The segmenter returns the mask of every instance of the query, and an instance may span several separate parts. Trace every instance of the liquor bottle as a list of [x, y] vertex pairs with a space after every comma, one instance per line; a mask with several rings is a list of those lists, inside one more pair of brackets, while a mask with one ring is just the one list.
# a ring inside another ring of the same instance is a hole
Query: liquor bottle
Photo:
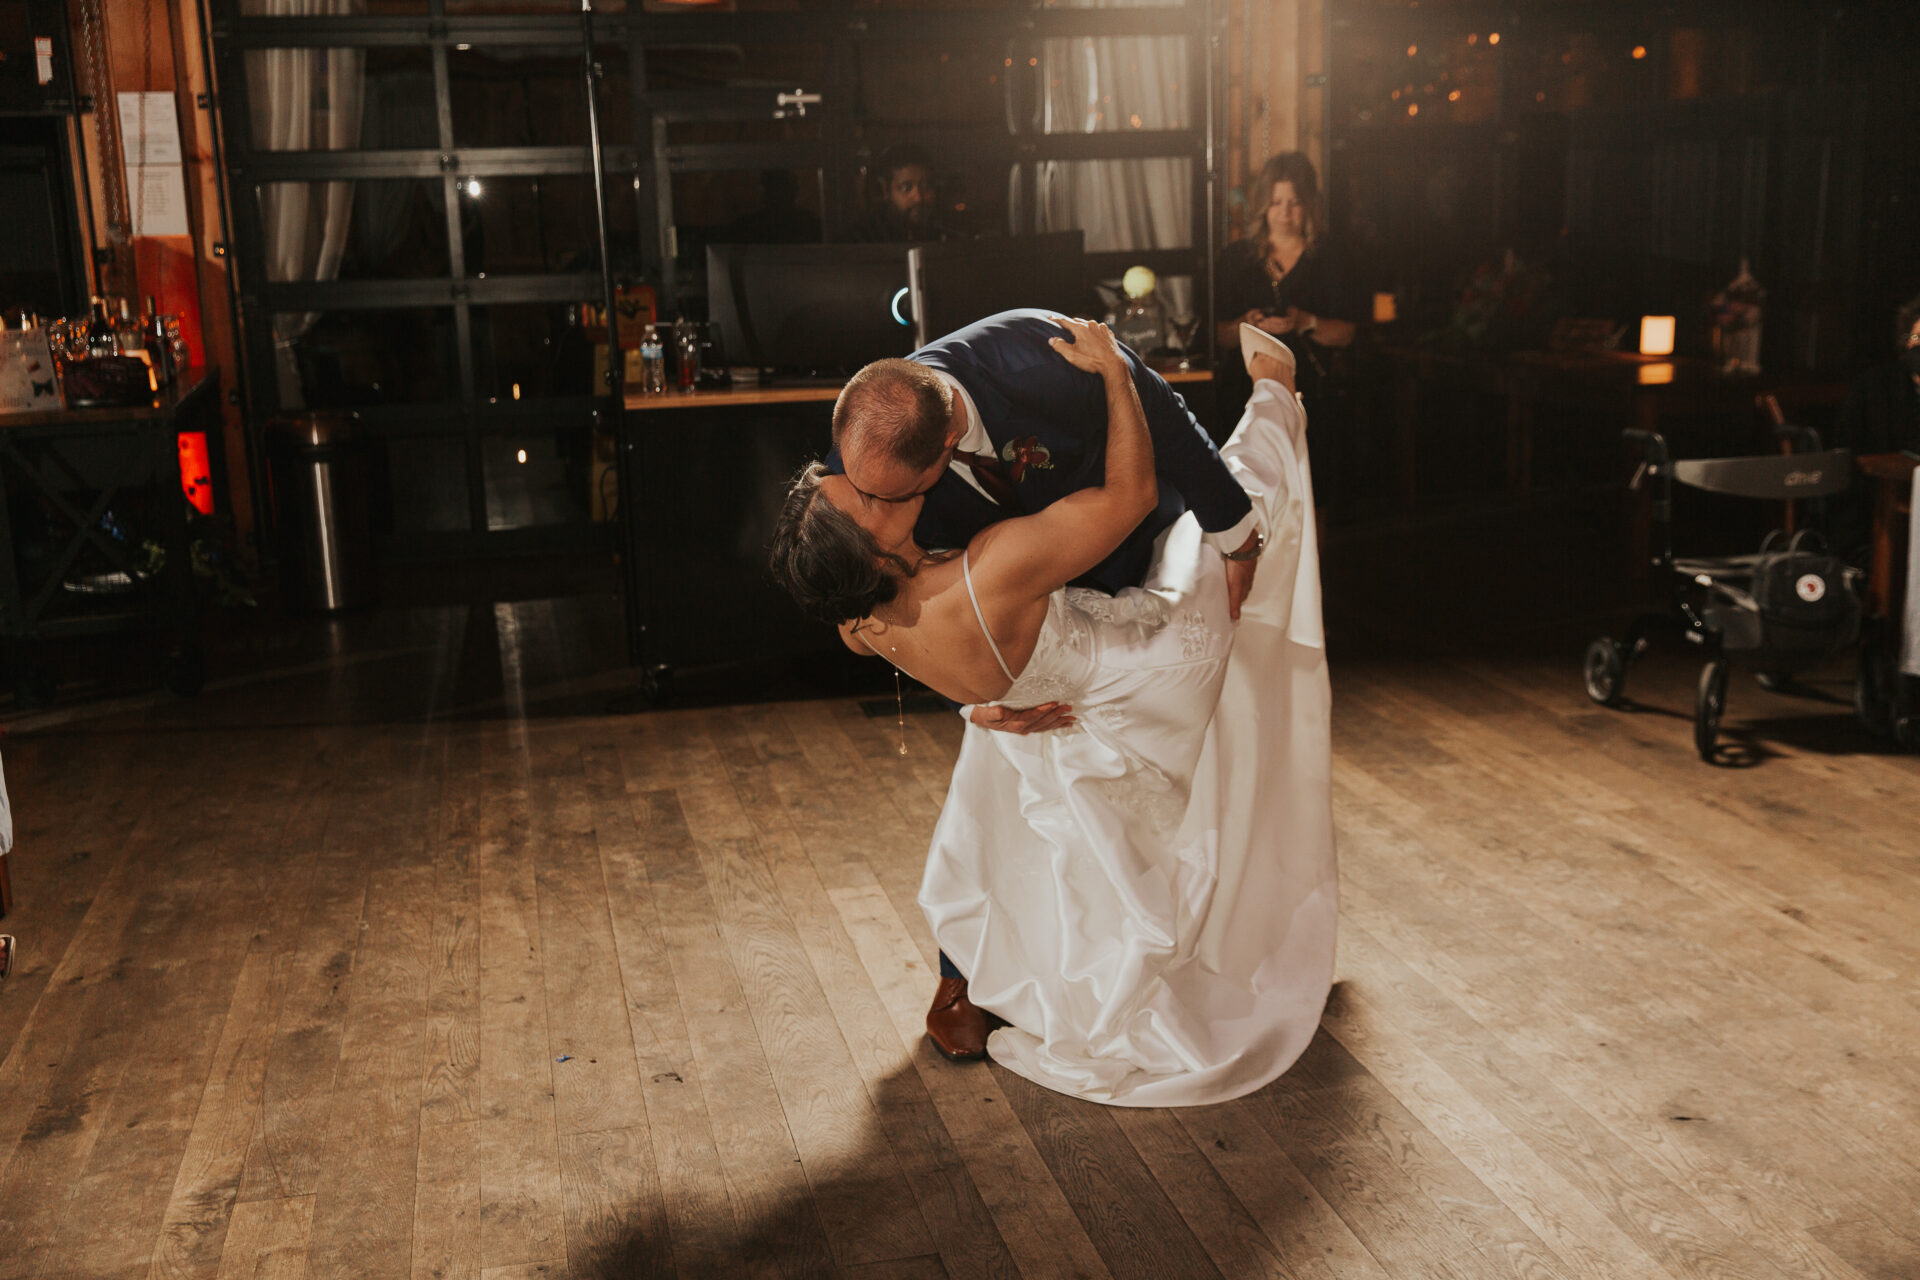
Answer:
[[132, 313], [129, 299], [122, 297], [118, 300], [118, 314], [114, 322], [114, 329], [117, 353], [124, 355], [140, 355], [144, 350], [144, 338], [141, 326]]
[[163, 386], [171, 383], [175, 375], [172, 345], [162, 318], [158, 313], [155, 298], [149, 294], [145, 303], [145, 313], [141, 328], [141, 334], [147, 356], [159, 382]]
[[109, 317], [105, 299], [95, 295], [91, 300], [91, 310], [87, 328], [87, 357], [92, 358], [116, 355], [117, 345], [111, 321]]

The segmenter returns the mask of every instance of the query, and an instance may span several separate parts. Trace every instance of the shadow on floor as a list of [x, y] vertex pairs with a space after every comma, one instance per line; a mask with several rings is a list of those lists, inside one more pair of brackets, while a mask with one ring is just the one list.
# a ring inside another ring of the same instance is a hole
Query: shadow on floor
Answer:
[[[1284, 1270], [1275, 1242], [1297, 1235], [1289, 1221], [1256, 1220], [1215, 1172], [1207, 1151], [1231, 1152], [1236, 1177], [1268, 1176], [1247, 1167], [1248, 1152], [1261, 1152], [1280, 1165], [1308, 1110], [1331, 1115], [1356, 1104], [1367, 1073], [1323, 1030], [1290, 1073], [1245, 1099], [1221, 1106], [1116, 1115], [1117, 1110], [1055, 1094], [991, 1064], [956, 1067], [932, 1059], [889, 1075], [872, 1090], [878, 1124], [838, 1156], [838, 1171], [822, 1176], [809, 1168], [805, 1190], [755, 1206], [749, 1187], [733, 1201], [734, 1228], [673, 1232], [657, 1199], [615, 1225], [574, 1267], [575, 1280], [611, 1280], [698, 1275], [831, 1276], [878, 1263], [877, 1275], [935, 1278], [955, 1274], [1016, 1278], [1021, 1273], [975, 1183], [1019, 1156], [994, 1138], [991, 1150], [964, 1151], [953, 1143], [942, 1114], [964, 1105], [991, 1108], [997, 1124], [1018, 1124], [1064, 1196], [1077, 1224], [1114, 1276], [1220, 1277], [1223, 1271], [1162, 1188], [1206, 1196], [1212, 1221], [1234, 1223], [1231, 1241], [1215, 1238], [1209, 1244]], [[1049, 1242], [1030, 1234], [1020, 1243], [1031, 1275], [1036, 1251], [1048, 1250], [1063, 1274], [1072, 1274], [1077, 1241]], [[946, 1088], [936, 1109], [921, 1071], [973, 1073], [981, 1098]], [[1148, 1117], [1156, 1142], [1135, 1142], [1120, 1121]], [[1044, 1205], [1011, 1205], [1030, 1229], [1047, 1221]], [[1262, 1197], [1290, 1213], [1306, 1211], [1301, 1197]], [[1007, 1213], [1006, 1187], [988, 1187]], [[992, 1168], [970, 1169], [968, 1157], [990, 1161]]]

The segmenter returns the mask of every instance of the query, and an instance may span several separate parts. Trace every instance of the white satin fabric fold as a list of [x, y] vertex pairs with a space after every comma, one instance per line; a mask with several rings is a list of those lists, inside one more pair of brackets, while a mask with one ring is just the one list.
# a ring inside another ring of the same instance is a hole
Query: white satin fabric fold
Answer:
[[946, 804], [934, 834], [920, 900], [940, 946], [968, 977], [970, 999], [1009, 1022], [988, 1041], [994, 1059], [1043, 1086], [1094, 1101], [1129, 1106], [1193, 1105], [1232, 1099], [1269, 1083], [1294, 1062], [1312, 1037], [1332, 981], [1337, 894], [1330, 801], [1330, 704], [1302, 409], [1293, 394], [1261, 381], [1223, 455], [1250, 494], [1269, 544], [1237, 627], [1229, 618], [1223, 565], [1189, 514], [1164, 534], [1148, 583], [1114, 597], [1072, 588], [1055, 594], [1033, 658], [1002, 702], [1019, 707], [1057, 699], [1074, 705], [1077, 729], [1027, 737], [967, 728]]

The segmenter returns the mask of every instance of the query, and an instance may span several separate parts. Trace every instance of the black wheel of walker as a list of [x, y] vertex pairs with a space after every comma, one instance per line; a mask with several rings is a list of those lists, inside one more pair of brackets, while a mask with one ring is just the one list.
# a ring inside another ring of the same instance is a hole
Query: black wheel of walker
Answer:
[[1623, 646], [1609, 637], [1603, 636], [1592, 641], [1586, 649], [1584, 668], [1584, 681], [1587, 694], [1595, 703], [1605, 706], [1617, 705], [1624, 690], [1627, 656]]
[[1714, 760], [1718, 730], [1724, 709], [1729, 672], [1729, 664], [1725, 658], [1715, 658], [1703, 665], [1697, 685], [1694, 730], [1695, 746], [1701, 758], [1709, 763]]
[[1862, 645], [1858, 655], [1854, 689], [1854, 707], [1857, 719], [1864, 729], [1878, 737], [1893, 736], [1895, 732], [1893, 700], [1894, 685], [1897, 675], [1884, 648], [1876, 638], [1871, 638]]

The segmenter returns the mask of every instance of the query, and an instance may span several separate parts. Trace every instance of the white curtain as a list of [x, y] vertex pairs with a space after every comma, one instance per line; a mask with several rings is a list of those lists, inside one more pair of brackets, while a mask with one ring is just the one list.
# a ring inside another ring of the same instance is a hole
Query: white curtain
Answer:
[[[1087, 37], [1043, 42], [1042, 59], [1044, 92], [1041, 127], [1045, 133], [1087, 133], [1190, 128], [1193, 124], [1189, 107], [1198, 86], [1189, 83], [1187, 38], [1173, 37]], [[1192, 161], [1183, 157], [1139, 160], [1049, 161], [1037, 168], [1037, 222], [1039, 230], [1083, 229], [1088, 252], [1189, 247], [1192, 241]], [[1193, 282], [1185, 277], [1161, 281], [1160, 294], [1171, 316], [1191, 315]], [[1107, 0], [1090, 4], [1083, 1], [1075, 7], [1121, 7], [1160, 0]]]
[[[253, 146], [260, 151], [348, 150], [359, 146], [364, 92], [364, 51], [350, 48], [268, 48], [245, 54]], [[350, 231], [354, 184], [350, 181], [264, 184], [259, 195], [265, 242], [267, 279], [274, 282], [325, 281], [337, 276]], [[277, 378], [282, 408], [301, 407], [305, 404], [292, 344], [317, 321], [317, 313], [273, 317]], [[339, 16], [364, 12], [364, 0], [243, 0], [242, 11], [250, 16]]]

